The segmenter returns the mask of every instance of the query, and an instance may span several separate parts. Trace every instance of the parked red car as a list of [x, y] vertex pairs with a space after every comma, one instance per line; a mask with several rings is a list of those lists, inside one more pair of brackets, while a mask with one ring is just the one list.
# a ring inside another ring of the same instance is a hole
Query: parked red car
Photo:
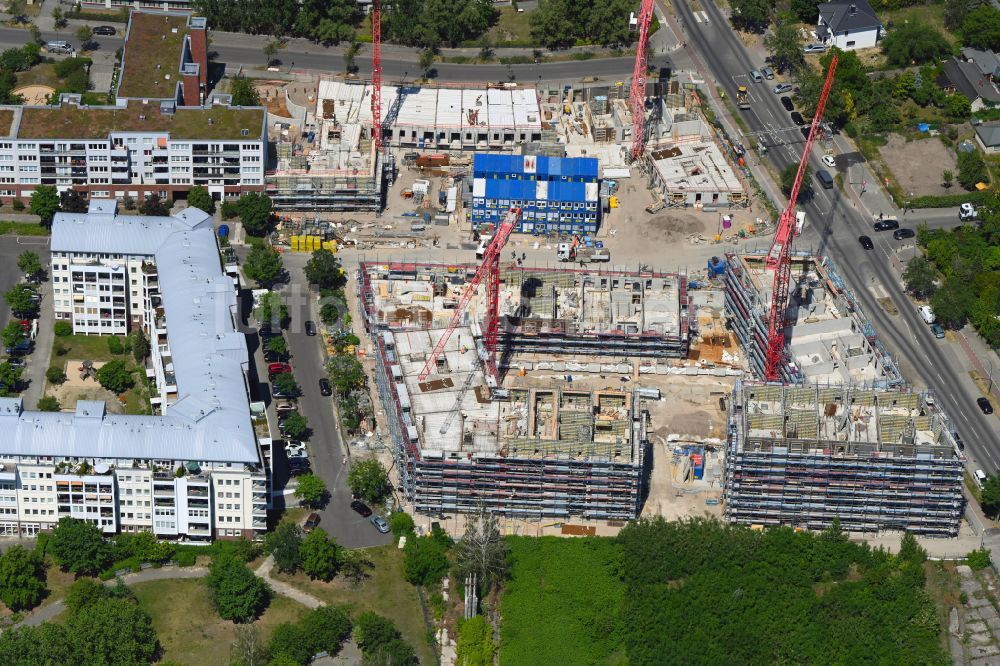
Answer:
[[277, 374], [288, 372], [292, 372], [292, 368], [289, 364], [277, 362], [269, 364], [268, 369], [268, 374], [270, 378]]

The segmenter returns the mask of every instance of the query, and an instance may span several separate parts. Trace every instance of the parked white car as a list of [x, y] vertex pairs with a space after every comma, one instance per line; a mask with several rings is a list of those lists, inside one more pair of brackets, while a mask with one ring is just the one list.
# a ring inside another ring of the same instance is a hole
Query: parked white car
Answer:
[[977, 215], [977, 212], [974, 206], [970, 203], [962, 203], [959, 208], [959, 216], [961, 221], [976, 219]]
[[826, 154], [821, 157], [823, 163], [827, 166], [832, 168], [836, 168], [836, 162], [835, 157], [831, 154]]

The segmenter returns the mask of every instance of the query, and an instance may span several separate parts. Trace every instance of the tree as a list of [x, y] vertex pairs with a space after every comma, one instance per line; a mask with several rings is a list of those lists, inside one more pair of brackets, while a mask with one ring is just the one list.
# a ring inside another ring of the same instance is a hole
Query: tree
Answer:
[[941, 285], [933, 294], [930, 299], [931, 306], [939, 323], [952, 328], [962, 328], [975, 301], [975, 294], [969, 282], [962, 276], [953, 274], [947, 277]]
[[359, 647], [366, 656], [378, 648], [400, 637], [398, 629], [390, 619], [370, 611], [366, 611], [357, 618], [354, 628], [354, 637]]
[[412, 517], [407, 513], [403, 511], [393, 511], [388, 520], [392, 532], [397, 538], [414, 532], [415, 525]]
[[404, 578], [412, 584], [420, 586], [430, 586], [438, 584], [447, 575], [448, 567], [447, 549], [442, 542], [429, 536], [425, 537], [413, 536], [407, 539], [404, 549]]
[[299, 388], [292, 373], [288, 372], [284, 372], [278, 374], [273, 377], [272, 382], [273, 387], [286, 396], [297, 396], [299, 393]]
[[22, 319], [32, 319], [36, 317], [38, 313], [38, 305], [35, 300], [36, 293], [32, 288], [25, 284], [19, 283], [4, 293], [4, 299], [7, 304], [15, 316]]
[[238, 622], [248, 622], [259, 616], [268, 603], [270, 590], [266, 582], [257, 576], [242, 562], [230, 555], [221, 555], [210, 565], [207, 581], [214, 604], [221, 618]]
[[969, 12], [987, 3], [986, 0], [945, 0], [944, 5], [944, 23], [946, 28], [951, 31], [957, 31], [962, 25]]
[[102, 387], [116, 394], [124, 393], [134, 385], [134, 381], [132, 371], [127, 367], [126, 362], [122, 359], [115, 359], [106, 363], [96, 371], [97, 379]]
[[418, 61], [420, 69], [425, 79], [429, 79], [431, 75], [431, 71], [433, 67], [435, 56], [433, 49], [427, 47], [420, 52], [419, 61]]
[[306, 506], [315, 508], [321, 506], [325, 501], [327, 497], [327, 490], [325, 484], [321, 478], [313, 474], [307, 474], [300, 477], [298, 484], [294, 492], [294, 496], [300, 500], [300, 502]]
[[969, 99], [964, 95], [960, 93], [948, 95], [945, 99], [944, 109], [948, 116], [957, 120], [965, 120], [971, 116], [971, 105]]
[[764, 44], [771, 54], [774, 65], [781, 72], [796, 71], [804, 65], [804, 59], [801, 36], [791, 17], [783, 17], [786, 19], [777, 21], [772, 30], [764, 39]]
[[255, 624], [244, 624], [236, 627], [235, 636], [230, 653], [231, 665], [236, 666], [264, 666], [268, 663], [266, 647], [260, 635], [259, 627]]
[[358, 460], [352, 465], [348, 475], [348, 484], [353, 494], [373, 503], [380, 501], [390, 490], [388, 474], [381, 462], [373, 458]]
[[314, 653], [311, 649], [310, 638], [298, 624], [283, 623], [276, 626], [272, 631], [268, 647], [268, 651], [271, 656], [270, 665], [275, 664], [275, 657], [287, 658], [290, 664], [305, 664], [309, 662]]
[[792, 13], [802, 22], [812, 25], [816, 24], [818, 19], [818, 3], [814, 0], [791, 0], [790, 8]]
[[92, 28], [88, 25], [84, 25], [77, 28], [75, 32], [75, 38], [81, 42], [81, 50], [90, 50], [93, 45], [93, 33]]
[[983, 484], [981, 492], [981, 503], [982, 507], [987, 514], [992, 517], [996, 517], [1000, 512], [1000, 473], [989, 475]]
[[57, 412], [61, 410], [61, 406], [57, 399], [53, 396], [48, 394], [39, 399], [37, 406], [37, 410], [45, 412]]
[[215, 213], [215, 202], [205, 187], [195, 186], [190, 189], [188, 193], [188, 206], [197, 208], [211, 215]]
[[130, 664], [151, 663], [158, 648], [158, 640], [149, 615], [134, 602], [124, 599], [107, 598], [99, 600], [86, 607], [86, 612], [73, 613], [66, 623], [67, 637], [80, 653], [81, 659], [75, 663], [101, 664]]
[[334, 253], [326, 249], [318, 249], [313, 252], [304, 269], [305, 275], [309, 283], [318, 285], [320, 289], [339, 288], [344, 286], [347, 280], [346, 274]]
[[245, 229], [248, 234], [259, 237], [266, 235], [270, 228], [272, 213], [272, 201], [267, 195], [252, 192], [243, 195], [237, 202], [238, 213]]
[[5, 361], [0, 364], [0, 393], [4, 396], [16, 391], [19, 385], [22, 372], [22, 368], [16, 367]]
[[265, 536], [265, 550], [272, 556], [279, 571], [294, 573], [301, 565], [300, 547], [302, 542], [302, 530], [294, 523], [286, 521], [279, 524], [275, 530]]
[[[282, 425], [284, 434], [293, 439], [303, 439], [309, 429], [307, 417], [295, 412], [287, 417]], [[300, 477], [299, 484], [301, 488], [302, 480]]]
[[763, 32], [770, 22], [770, 14], [771, 4], [765, 0], [734, 0], [731, 4], [732, 10], [732, 23], [735, 28], [757, 33]]
[[45, 568], [41, 556], [33, 551], [25, 550], [22, 546], [14, 544], [0, 558], [0, 600], [13, 611], [32, 608], [40, 602], [45, 591]]
[[287, 357], [289, 353], [287, 342], [283, 336], [279, 335], [276, 335], [265, 339], [264, 346], [266, 350], [273, 352], [281, 357]]
[[329, 605], [320, 607], [308, 612], [300, 621], [300, 626], [307, 637], [313, 653], [324, 651], [331, 655], [336, 655], [351, 634], [352, 624], [350, 617], [344, 608]]
[[942, 173], [942, 183], [945, 188], [949, 188], [953, 185], [954, 177], [954, 173], [950, 170], [944, 170]]
[[354, 27], [359, 24], [363, 16], [358, 4], [352, 0], [303, 0], [296, 25], [296, 32], [301, 35], [309, 37], [323, 44], [335, 44], [345, 40], [353, 39], [354, 33]]
[[578, 26], [572, 17], [571, 3], [567, 0], [540, 0], [537, 8], [529, 16], [533, 38], [541, 44], [550, 48], [566, 47], [573, 44], [578, 33]]
[[469, 575], [475, 575], [479, 588], [488, 592], [505, 580], [509, 573], [510, 567], [508, 545], [501, 535], [495, 515], [487, 512], [484, 508], [480, 508], [474, 519], [467, 521], [466, 532], [457, 544], [455, 551], [455, 573], [462, 579]]
[[304, 572], [314, 579], [330, 580], [336, 574], [338, 562], [338, 547], [336, 541], [328, 537], [326, 532], [321, 528], [316, 528], [303, 539], [300, 548], [301, 565]]
[[242, 76], [236, 76], [232, 81], [230, 90], [232, 95], [232, 104], [235, 106], [259, 106], [261, 101], [259, 93], [251, 81]]
[[897, 67], [904, 67], [916, 64], [935, 62], [948, 55], [951, 49], [949, 44], [941, 32], [932, 26], [918, 21], [908, 21], [895, 26], [888, 34], [881, 44], [882, 51], [890, 65]]
[[345, 49], [344, 54], [345, 69], [348, 74], [353, 73], [357, 70], [356, 59], [361, 47], [361, 43], [353, 39], [349, 46]]
[[283, 271], [282, 259], [279, 253], [269, 246], [255, 245], [248, 254], [244, 264], [244, 273], [263, 287], [269, 287], [279, 280]]
[[343, 577], [352, 583], [356, 584], [368, 576], [368, 572], [374, 567], [374, 563], [360, 550], [349, 550], [343, 552], [340, 559], [340, 572]]
[[69, 24], [61, 8], [57, 6], [51, 12], [55, 29], [59, 30], [64, 28]]
[[932, 294], [936, 287], [936, 273], [931, 263], [925, 258], [921, 256], [916, 256], [909, 261], [903, 274], [903, 278], [907, 291], [919, 298], [922, 298]]
[[65, 603], [71, 614], [75, 614], [102, 599], [107, 598], [107, 589], [100, 581], [90, 578], [82, 578], [77, 580], [68, 588], [65, 598]]
[[46, 227], [50, 227], [55, 213], [59, 210], [60, 203], [60, 199], [56, 186], [40, 185], [32, 193], [30, 199], [30, 205], [29, 209], [32, 214], [39, 216], [42, 226]]
[[49, 539], [48, 550], [65, 571], [69, 571], [77, 575], [96, 575], [109, 563], [109, 550], [98, 527], [88, 522], [64, 516], [58, 522]]
[[169, 561], [173, 555], [175, 551], [174, 545], [168, 542], [158, 540], [152, 532], [146, 531], [135, 534], [130, 544], [133, 555], [141, 561], [155, 563], [163, 563]]
[[[780, 175], [780, 182], [782, 191], [786, 196], [790, 196], [798, 170], [799, 165], [793, 162], [787, 165], [782, 171]], [[812, 190], [811, 181], [811, 169], [807, 166], [803, 175], [799, 191], [800, 200], [810, 194]]]
[[106, 338], [109, 353], [113, 355], [120, 355], [124, 353], [124, 347], [120, 338], [116, 336], [110, 336]]
[[26, 338], [26, 334], [20, 321], [12, 320], [4, 327], [1, 334], [6, 347], [13, 347]]
[[150, 350], [150, 344], [141, 329], [136, 329], [130, 334], [133, 358], [136, 362], [141, 364], [148, 355]]
[[20, 270], [28, 276], [33, 278], [42, 272], [42, 266], [38, 254], [32, 251], [24, 251], [18, 256], [17, 265]]
[[63, 369], [57, 366], [54, 366], [47, 369], [46, 374], [46, 379], [53, 384], [60, 385], [67, 380], [67, 376]]
[[263, 52], [265, 59], [265, 67], [270, 67], [275, 58], [275, 57], [279, 50], [284, 49], [287, 44], [284, 40], [276, 39], [274, 40], [268, 40], [263, 47]]
[[493, 639], [493, 630], [482, 615], [478, 615], [468, 620], [459, 622], [458, 639], [456, 649], [456, 662], [465, 666], [492, 666], [496, 648]]
[[346, 396], [353, 390], [365, 386], [366, 378], [363, 367], [355, 356], [339, 355], [331, 358], [327, 363], [325, 369], [334, 388], [339, 396]]
[[158, 194], [153, 193], [146, 196], [144, 200], [137, 211], [141, 214], [147, 216], [168, 216], [170, 212], [168, 207], [161, 199]]
[[957, 158], [958, 173], [957, 180], [962, 187], [970, 191], [975, 189], [977, 183], [989, 181], [988, 172], [984, 161], [976, 149], [971, 151], [958, 151]]
[[985, 4], [967, 13], [961, 25], [962, 43], [966, 46], [982, 49], [995, 49], [1000, 48], [1000, 11], [989, 4]]
[[289, 320], [288, 308], [280, 294], [275, 292], [270, 292], [261, 298], [260, 305], [254, 312], [255, 319], [262, 324], [269, 324], [272, 328], [272, 330], [286, 327]]

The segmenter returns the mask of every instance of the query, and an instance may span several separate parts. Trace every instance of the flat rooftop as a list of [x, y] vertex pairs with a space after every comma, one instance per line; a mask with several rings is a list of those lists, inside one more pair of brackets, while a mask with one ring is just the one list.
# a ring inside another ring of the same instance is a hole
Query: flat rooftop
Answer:
[[927, 394], [907, 389], [871, 389], [843, 386], [784, 386], [751, 382], [742, 385], [736, 396], [742, 396], [742, 409], [736, 412], [739, 450], [748, 451], [757, 449], [775, 452], [776, 447], [786, 446], [792, 451], [844, 455], [904, 455], [929, 454], [935, 457], [950, 457], [956, 453], [947, 420]]
[[742, 193], [744, 188], [726, 158], [711, 138], [693, 138], [680, 141], [650, 145], [646, 150], [660, 181], [668, 192], [719, 192]]
[[[133, 100], [128, 102], [121, 101], [118, 106], [89, 107], [64, 101], [59, 106], [40, 106], [6, 107], [0, 113], [8, 111], [16, 115], [10, 126], [13, 137], [28, 139], [107, 139], [109, 135], [133, 132], [145, 133], [168, 132], [171, 139], [210, 140], [261, 140], [265, 135], [265, 109], [257, 107], [238, 107], [216, 106], [201, 108], [177, 108], [172, 114], [162, 110], [159, 103], [146, 104]], [[7, 126], [0, 115], [0, 127]]]
[[448, 340], [435, 371], [422, 382], [418, 379], [427, 358], [442, 335], [443, 329], [386, 332], [394, 345], [396, 362], [388, 370], [400, 403], [411, 412], [415, 425], [409, 436], [412, 443], [415, 437], [422, 460], [471, 461], [477, 457], [546, 458], [573, 461], [599, 460], [632, 464], [641, 457], [631, 440], [632, 392], [610, 388], [599, 390], [583, 388], [573, 390], [562, 382], [539, 382], [527, 387], [517, 378], [509, 378], [509, 399], [493, 401], [479, 358], [476, 329], [460, 325]]
[[175, 99], [184, 57], [186, 40], [190, 31], [188, 26], [190, 13], [157, 13], [133, 11], [130, 18], [124, 49], [121, 79], [117, 92], [118, 98]]
[[[663, 337], [684, 337], [688, 327], [686, 306], [682, 308], [681, 293], [687, 287], [684, 275], [665, 273], [639, 274], [598, 269], [562, 269], [535, 267], [502, 267], [499, 314], [508, 331], [524, 334], [597, 335], [605, 334], [626, 335], [652, 334]], [[395, 271], [385, 264], [364, 264], [364, 269], [372, 297], [370, 308], [379, 324], [392, 328], [434, 328], [446, 326], [469, 278], [475, 273], [475, 265], [410, 265], [413, 270]], [[481, 286], [467, 308], [469, 321], [481, 321], [486, 314], [485, 286]]]

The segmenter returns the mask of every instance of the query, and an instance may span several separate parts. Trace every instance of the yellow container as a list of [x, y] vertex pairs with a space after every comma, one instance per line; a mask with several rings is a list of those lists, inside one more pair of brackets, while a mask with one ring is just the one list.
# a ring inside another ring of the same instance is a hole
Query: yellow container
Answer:
[[610, 196], [610, 201], [609, 199], [610, 207], [613, 209], [618, 208], [618, 200], [616, 196]]
[[290, 236], [290, 245], [291, 251], [295, 252], [299, 251], [299, 236], [292, 235], [294, 236]]

